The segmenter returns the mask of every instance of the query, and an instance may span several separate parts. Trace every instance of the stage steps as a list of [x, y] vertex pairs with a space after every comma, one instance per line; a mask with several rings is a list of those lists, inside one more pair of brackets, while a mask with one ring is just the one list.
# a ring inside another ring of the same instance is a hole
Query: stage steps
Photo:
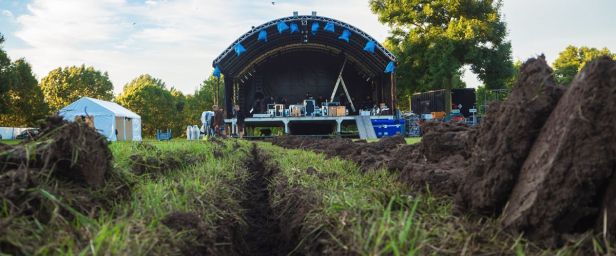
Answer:
[[360, 137], [360, 139], [376, 139], [377, 137], [373, 126], [371, 121], [370, 116], [356, 116], [355, 119], [359, 133]]

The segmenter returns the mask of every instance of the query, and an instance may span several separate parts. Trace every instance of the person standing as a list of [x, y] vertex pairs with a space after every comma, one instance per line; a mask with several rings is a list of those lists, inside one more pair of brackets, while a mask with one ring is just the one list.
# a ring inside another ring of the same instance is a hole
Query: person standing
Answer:
[[244, 135], [245, 120], [245, 116], [239, 105], [235, 105], [234, 108], [234, 117], [236, 120], [237, 132], [240, 139], [242, 139]]
[[[205, 136], [212, 136], [213, 134], [213, 130], [211, 129], [214, 115], [214, 112], [212, 111], [204, 111], [202, 114], [201, 119], [203, 126], [203, 132]], [[214, 107], [213, 105], [212, 109]]]
[[214, 109], [214, 117], [213, 126], [214, 132], [217, 137], [223, 137], [223, 133], [222, 132], [224, 128], [224, 114], [223, 110], [216, 105], [215, 105], [213, 109]]

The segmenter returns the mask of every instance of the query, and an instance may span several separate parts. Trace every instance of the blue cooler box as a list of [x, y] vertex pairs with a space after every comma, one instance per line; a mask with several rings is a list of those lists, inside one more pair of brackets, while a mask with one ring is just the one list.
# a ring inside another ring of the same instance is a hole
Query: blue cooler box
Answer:
[[372, 122], [376, 135], [378, 138], [395, 136], [395, 135], [399, 135], [403, 134], [404, 120], [382, 119], [373, 119]]

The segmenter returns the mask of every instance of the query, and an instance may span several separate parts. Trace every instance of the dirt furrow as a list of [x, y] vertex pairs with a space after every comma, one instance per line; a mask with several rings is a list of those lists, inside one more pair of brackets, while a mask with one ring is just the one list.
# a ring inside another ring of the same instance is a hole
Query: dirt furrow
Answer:
[[278, 170], [276, 166], [269, 163], [266, 156], [258, 149], [256, 145], [253, 145], [244, 165], [250, 176], [244, 187], [244, 197], [240, 205], [245, 209], [244, 218], [247, 224], [247, 228], [240, 233], [240, 237], [236, 240], [242, 244], [236, 247], [240, 255], [287, 255], [292, 249], [287, 245], [295, 243], [289, 243], [281, 234], [281, 229], [280, 220], [277, 216], [272, 207], [268, 187], [272, 177]]

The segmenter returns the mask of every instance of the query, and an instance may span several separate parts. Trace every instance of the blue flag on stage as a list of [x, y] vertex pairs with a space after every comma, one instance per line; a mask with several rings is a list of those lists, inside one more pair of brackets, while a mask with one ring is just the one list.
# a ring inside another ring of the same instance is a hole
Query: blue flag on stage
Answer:
[[350, 40], [351, 32], [348, 30], [346, 28], [338, 38], [341, 40], [343, 40], [347, 42], [347, 44]]
[[260, 32], [259, 31], [258, 40], [263, 42], [267, 42], [267, 32], [266, 30], [262, 30]]
[[279, 33], [282, 33], [290, 29], [289, 28], [289, 27], [285, 22], [281, 21], [277, 24], [277, 29]]
[[317, 22], [314, 22], [311, 27], [311, 29], [312, 35], [316, 35], [320, 26], [321, 25]]
[[374, 53], [375, 51], [376, 43], [373, 41], [368, 41], [365, 46], [363, 50], [367, 52]]
[[385, 69], [385, 73], [393, 73], [395, 70], [395, 63], [392, 61], [390, 61], [386, 67]]
[[216, 65], [213, 72], [213, 76], [217, 77], [218, 78], [222, 77], [221, 76], [221, 72], [218, 65]]
[[291, 23], [290, 26], [290, 33], [292, 34], [298, 32], [299, 32], [299, 28], [297, 24], [293, 23]]
[[335, 32], [335, 27], [333, 22], [330, 22], [326, 23], [326, 24], [324, 28], [325, 31], [334, 32]]
[[243, 53], [247, 51], [246, 50], [242, 44], [241, 43], [237, 43], [234, 47], [235, 52], [238, 57]]

